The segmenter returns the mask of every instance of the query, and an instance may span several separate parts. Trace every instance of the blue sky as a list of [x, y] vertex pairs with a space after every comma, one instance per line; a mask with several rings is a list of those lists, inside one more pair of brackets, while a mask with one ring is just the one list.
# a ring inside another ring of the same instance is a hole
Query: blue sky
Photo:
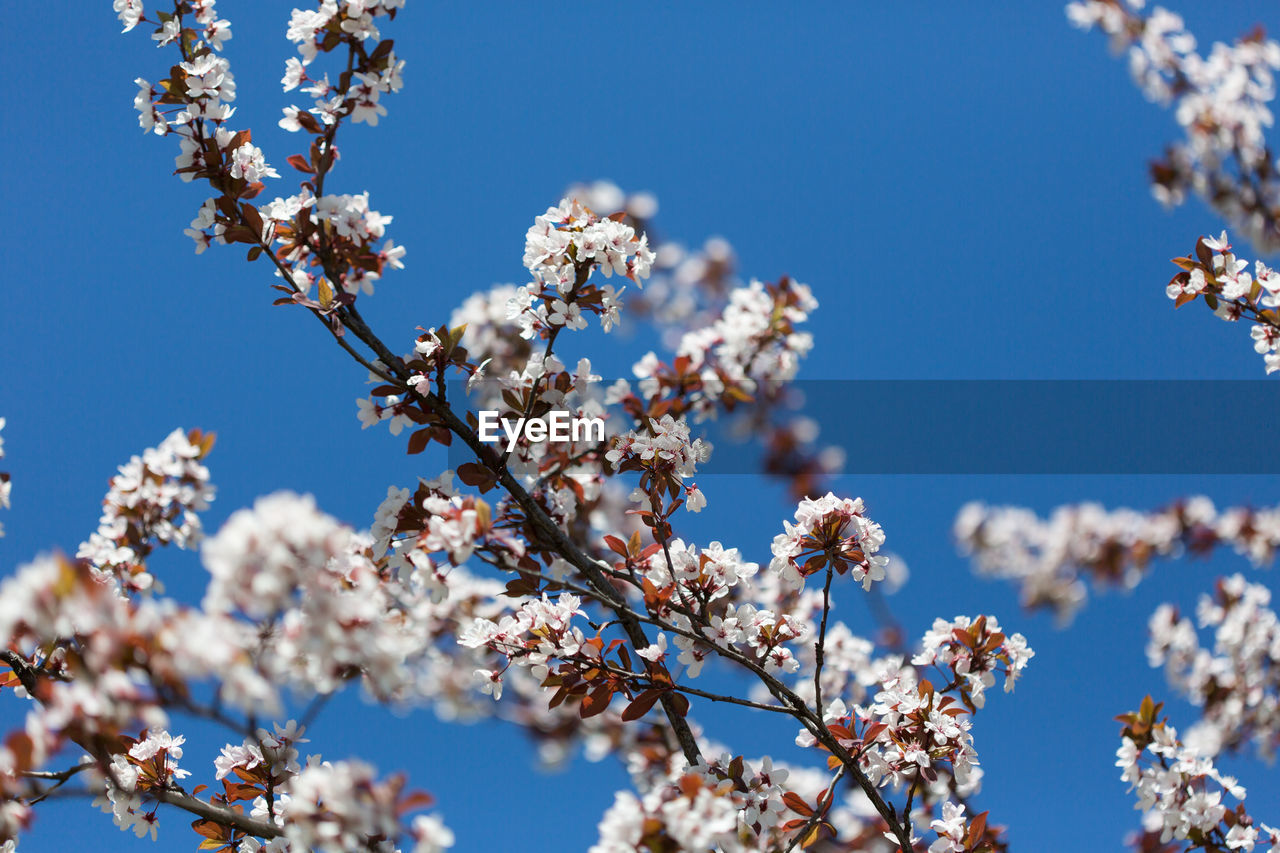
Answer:
[[[438, 323], [472, 290], [520, 279], [523, 231], [572, 181], [605, 178], [659, 196], [661, 233], [694, 245], [717, 233], [733, 242], [744, 274], [771, 280], [786, 272], [809, 284], [820, 302], [805, 378], [1261, 378], [1262, 365], [1243, 330], [1216, 321], [1196, 304], [1176, 313], [1162, 291], [1175, 257], [1222, 224], [1198, 202], [1167, 214], [1149, 197], [1145, 163], [1178, 133], [1170, 115], [1145, 102], [1100, 37], [1070, 30], [1059, 3], [994, 4], [979, 14], [966, 4], [665, 4], [576, 10], [558, 5], [414, 3], [388, 30], [408, 68], [381, 127], [346, 131], [333, 191], [371, 191], [372, 207], [396, 217], [388, 235], [409, 248], [406, 270], [388, 276], [362, 310], [385, 339], [406, 345], [416, 325]], [[123, 37], [106, 1], [60, 10], [55, 27], [0, 29], [5, 178], [4, 307], [0, 314], [0, 412], [14, 489], [0, 556], [4, 572], [49, 548], [72, 550], [96, 525], [100, 498], [116, 466], [179, 426], [215, 430], [220, 438], [210, 463], [220, 494], [205, 519], [209, 530], [257, 496], [284, 488], [313, 493], [325, 510], [362, 527], [388, 487], [439, 473], [442, 457], [405, 457], [402, 440], [359, 427], [354, 408], [365, 378], [301, 311], [271, 308], [270, 273], [232, 248], [195, 255], [183, 231], [205, 194], [170, 175], [177, 144], [140, 133], [131, 106], [135, 77], [159, 78], [170, 63], [141, 30]], [[1201, 491], [1222, 504], [1276, 504], [1274, 477], [848, 476], [840, 490], [863, 497], [914, 575], [892, 604], [912, 635], [937, 617], [986, 611], [1027, 635], [1038, 654], [1014, 696], [995, 696], [974, 726], [987, 784], [979, 804], [1009, 828], [1015, 850], [1078, 850], [1082, 818], [1093, 849], [1115, 846], [1138, 819], [1113, 766], [1117, 715], [1167, 688], [1142, 654], [1146, 618], [1161, 600], [1189, 603], [1220, 573], [1249, 568], [1230, 558], [1165, 567], [1132, 594], [1095, 598], [1069, 631], [1019, 612], [1013, 590], [973, 578], [948, 538], [954, 511], [970, 498], [1048, 509], [1078, 499], [1149, 508]], [[360, 754], [434, 792], [462, 850], [585, 850], [624, 775], [611, 763], [542, 776], [523, 737], [496, 724], [460, 730], [437, 723], [428, 711], [399, 718], [351, 696], [340, 699], [313, 729], [313, 748], [331, 759]], [[238, 85], [237, 117], [282, 171], [298, 140], [275, 127], [280, 108], [298, 99], [279, 92], [289, 3], [222, 2], [235, 34], [226, 47]], [[685, 534], [738, 545], [758, 560], [791, 508], [776, 488], [727, 478], [701, 482], [711, 504]], [[81, 803], [44, 807], [23, 851], [133, 849], [139, 843]], [[786, 752], [794, 731], [775, 721], [698, 709], [715, 735], [741, 753]], [[1178, 4], [1201, 41], [1231, 37], [1259, 22], [1247, 3]], [[161, 554], [153, 564], [175, 594], [194, 600], [205, 581], [191, 554]], [[619, 375], [654, 342], [639, 337], [590, 353], [600, 373]], [[1261, 765], [1237, 768], [1256, 808], [1280, 801], [1280, 782]], [[185, 767], [211, 775], [216, 742], [194, 726]], [[165, 822], [158, 850], [191, 849], [182, 816]], [[857, 628], [871, 623], [854, 595], [839, 614]], [[1225, 441], [1250, 438], [1251, 424], [1223, 424]], [[22, 708], [5, 696], [0, 721], [15, 726]], [[1175, 724], [1191, 723], [1192, 711], [1174, 702]], [[291, 192], [288, 175], [267, 196]]]

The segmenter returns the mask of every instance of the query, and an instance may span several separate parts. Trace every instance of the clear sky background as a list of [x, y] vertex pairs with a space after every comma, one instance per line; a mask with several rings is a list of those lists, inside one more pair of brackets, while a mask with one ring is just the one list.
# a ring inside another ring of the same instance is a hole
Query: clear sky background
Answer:
[[[1263, 368], [1243, 329], [1218, 322], [1197, 304], [1176, 313], [1163, 293], [1174, 257], [1223, 224], [1197, 202], [1168, 215], [1149, 197], [1145, 164], [1179, 133], [1170, 115], [1144, 101], [1101, 37], [1072, 31], [1058, 2], [970, 4], [629, 4], [581, 8], [552, 4], [414, 2], [387, 30], [408, 68], [380, 126], [344, 130], [333, 192], [371, 191], [372, 207], [396, 217], [388, 235], [408, 247], [407, 270], [389, 275], [362, 309], [384, 338], [406, 348], [416, 325], [438, 324], [470, 291], [522, 278], [523, 231], [572, 181], [605, 178], [659, 196], [661, 234], [695, 245], [718, 233], [734, 244], [745, 277], [798, 276], [820, 300], [805, 378], [1261, 378]], [[220, 439], [210, 462], [219, 497], [204, 519], [209, 530], [259, 495], [286, 488], [315, 494], [323, 509], [365, 527], [388, 486], [439, 473], [441, 456], [405, 457], [403, 439], [358, 426], [355, 404], [365, 377], [302, 311], [271, 308], [270, 272], [229, 247], [196, 256], [182, 232], [207, 193], [170, 175], [177, 143], [140, 133], [132, 107], [134, 77], [159, 78], [173, 61], [140, 30], [123, 37], [107, 2], [24, 5], [0, 31], [3, 203], [0, 405], [15, 507], [3, 516], [0, 569], [7, 572], [48, 548], [71, 550], [96, 526], [100, 499], [116, 466], [178, 427], [216, 430]], [[954, 511], [970, 498], [1048, 509], [1078, 499], [1153, 509], [1185, 494], [1206, 493], [1221, 505], [1278, 502], [1271, 477], [850, 476], [839, 487], [862, 497], [914, 574], [892, 605], [912, 636], [937, 617], [988, 611], [1027, 636], [1038, 653], [1015, 695], [994, 695], [973, 729], [987, 784], [978, 803], [1006, 826], [1015, 851], [1114, 849], [1139, 819], [1113, 765], [1118, 714], [1168, 689], [1143, 656], [1146, 618], [1161, 600], [1191, 605], [1217, 574], [1239, 570], [1274, 587], [1274, 579], [1231, 557], [1163, 567], [1135, 592], [1095, 598], [1068, 631], [1020, 611], [1011, 588], [973, 578], [949, 538]], [[439, 724], [428, 710], [401, 717], [363, 704], [352, 690], [312, 728], [313, 750], [335, 759], [360, 754], [434, 792], [461, 850], [585, 850], [625, 774], [612, 762], [541, 775], [523, 736], [496, 723], [460, 729]], [[283, 105], [305, 102], [279, 91], [290, 3], [221, 0], [235, 33], [226, 50], [238, 83], [237, 118], [285, 176], [266, 195], [288, 195], [296, 185], [284, 160], [300, 142], [274, 126]], [[761, 561], [792, 507], [769, 485], [730, 478], [701, 481], [711, 506], [682, 532], [701, 542], [719, 538]], [[129, 850], [141, 844], [82, 803], [43, 806], [22, 851]], [[715, 737], [746, 755], [790, 755], [793, 726], [695, 707]], [[1177, 3], [1202, 43], [1244, 32], [1259, 22], [1255, 3]], [[1263, 765], [1232, 763], [1261, 819], [1280, 820], [1280, 781]], [[205, 577], [193, 555], [160, 553], [152, 565], [176, 596], [197, 600]], [[639, 337], [589, 352], [601, 373], [619, 375], [654, 342]], [[197, 726], [174, 725], [192, 736], [184, 766], [211, 782], [218, 741]], [[1222, 423], [1222, 436], [1188, 436], [1188, 456], [1259, 439], [1255, 424]], [[165, 811], [157, 850], [189, 850], [195, 845], [181, 813]], [[873, 627], [852, 589], [837, 612], [856, 629]], [[23, 707], [0, 697], [0, 725], [18, 726]], [[1174, 724], [1188, 726], [1195, 712], [1173, 702]], [[849, 447], [851, 472], [875, 447]]]

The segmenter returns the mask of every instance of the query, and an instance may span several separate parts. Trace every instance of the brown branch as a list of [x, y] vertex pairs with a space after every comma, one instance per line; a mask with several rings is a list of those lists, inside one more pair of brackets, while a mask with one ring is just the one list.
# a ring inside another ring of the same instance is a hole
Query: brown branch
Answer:
[[[635, 648], [642, 649], [650, 645], [641, 625], [603, 573], [600, 565], [578, 547], [513, 476], [505, 465], [492, 460], [492, 452], [450, 407], [431, 394], [424, 394], [406, 386], [407, 393], [435, 415], [476, 454], [478, 459], [495, 473], [500, 484], [518, 503], [532, 526], [547, 545], [562, 556], [588, 580], [598, 600], [618, 613], [624, 631]], [[410, 374], [401, 359], [392, 353], [367, 325], [353, 305], [340, 310], [339, 315], [349, 330], [368, 346], [402, 383], [407, 382]], [[672, 694], [665, 692], [660, 701], [687, 761], [691, 764], [699, 763], [701, 753], [691, 729], [681, 714]]]
[[825, 659], [825, 639], [830, 608], [830, 590], [834, 573], [832, 565], [828, 562], [823, 590], [823, 607], [820, 625], [819, 636], [815, 644], [815, 671], [814, 676], [815, 706], [820, 715], [824, 709], [821, 680]]
[[33, 698], [37, 695], [38, 679], [37, 671], [32, 668], [22, 656], [10, 650], [0, 651], [0, 660], [7, 664], [18, 678], [23, 687]]
[[201, 800], [182, 791], [162, 788], [144, 792], [159, 801], [187, 811], [197, 816], [220, 824], [234, 827], [254, 836], [264, 838], [275, 838], [283, 835], [283, 830], [274, 824], [254, 818], [239, 812]]
[[[650, 646], [642, 626], [643, 618], [628, 606], [625, 599], [612, 585], [599, 563], [573, 542], [510, 472], [505, 463], [494, 459], [491, 451], [449, 405], [434, 395], [421, 393], [407, 385], [410, 373], [400, 358], [390, 351], [364, 320], [353, 303], [335, 312], [343, 326], [349, 330], [377, 356], [392, 377], [399, 380], [410, 396], [442, 421], [449, 431], [460, 438], [484, 465], [496, 475], [499, 483], [521, 508], [532, 527], [548, 548], [563, 557], [583, 575], [595, 592], [595, 597], [616, 613], [629, 640], [637, 650]], [[856, 761], [833, 737], [823, 722], [820, 709], [815, 713], [792, 691], [760, 666], [735, 650], [716, 649], [718, 652], [750, 669], [783, 705], [791, 708], [794, 716], [846, 767], [898, 839], [904, 853], [911, 853], [911, 842], [892, 808], [858, 767]], [[687, 761], [693, 765], [700, 761], [701, 753], [691, 729], [676, 704], [673, 692], [665, 692], [660, 702]], [[335, 334], [341, 346], [363, 366], [378, 374], [348, 343]], [[322, 264], [333, 279], [326, 245], [321, 241], [319, 248]], [[336, 124], [327, 135], [326, 142], [331, 147]]]
[[703, 698], [713, 702], [721, 702], [733, 704], [758, 710], [785, 714], [789, 716], [794, 716], [794, 712], [789, 708], [779, 705], [772, 705], [755, 702], [728, 695], [717, 694], [684, 685], [676, 684], [673, 688], [679, 692]]
[[[156, 788], [138, 793], [152, 797], [161, 802], [175, 806], [203, 818], [225, 825], [231, 826], [258, 837], [273, 838], [283, 834], [279, 827], [253, 818], [236, 811], [201, 800], [179, 789]], [[16, 652], [6, 650], [0, 653], [0, 659], [10, 666], [28, 692], [39, 701], [39, 676]], [[73, 738], [96, 762], [105, 767], [110, 764], [110, 756], [95, 745]], [[80, 772], [77, 768], [69, 771], [63, 771], [69, 779], [74, 772]], [[45, 792], [45, 796], [58, 785]]]

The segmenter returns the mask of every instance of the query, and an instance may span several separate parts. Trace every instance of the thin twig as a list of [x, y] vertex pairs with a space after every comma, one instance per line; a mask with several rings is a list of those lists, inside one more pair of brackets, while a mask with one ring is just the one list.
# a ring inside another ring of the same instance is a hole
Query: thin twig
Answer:
[[821, 679], [825, 658], [825, 639], [830, 608], [830, 589], [834, 573], [832, 565], [828, 562], [823, 590], [823, 608], [821, 618], [819, 636], [815, 644], [815, 670], [814, 677], [815, 699], [815, 706], [820, 715], [824, 712]]

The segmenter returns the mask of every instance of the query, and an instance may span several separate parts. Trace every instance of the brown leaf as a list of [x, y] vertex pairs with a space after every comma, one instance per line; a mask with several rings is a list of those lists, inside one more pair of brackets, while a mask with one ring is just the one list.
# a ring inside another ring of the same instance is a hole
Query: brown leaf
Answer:
[[662, 691], [651, 689], [641, 693], [622, 711], [621, 718], [625, 721], [631, 721], [641, 718], [649, 711], [662, 695]]
[[811, 817], [814, 813], [813, 809], [808, 805], [806, 801], [794, 792], [789, 791], [784, 793], [782, 798], [784, 803], [794, 811], [806, 817]]
[[314, 174], [315, 170], [305, 157], [300, 154], [293, 154], [286, 159], [288, 163], [301, 172], [308, 174]]
[[985, 834], [987, 821], [988, 811], [984, 811], [974, 817], [969, 826], [966, 843], [969, 848], [973, 848], [976, 844]]
[[429, 443], [431, 438], [432, 428], [425, 428], [416, 431], [409, 437], [407, 452], [411, 455], [418, 454], [425, 450]]
[[584, 696], [580, 708], [580, 716], [584, 718], [591, 717], [603, 712], [609, 706], [613, 693], [612, 687], [606, 683]]

